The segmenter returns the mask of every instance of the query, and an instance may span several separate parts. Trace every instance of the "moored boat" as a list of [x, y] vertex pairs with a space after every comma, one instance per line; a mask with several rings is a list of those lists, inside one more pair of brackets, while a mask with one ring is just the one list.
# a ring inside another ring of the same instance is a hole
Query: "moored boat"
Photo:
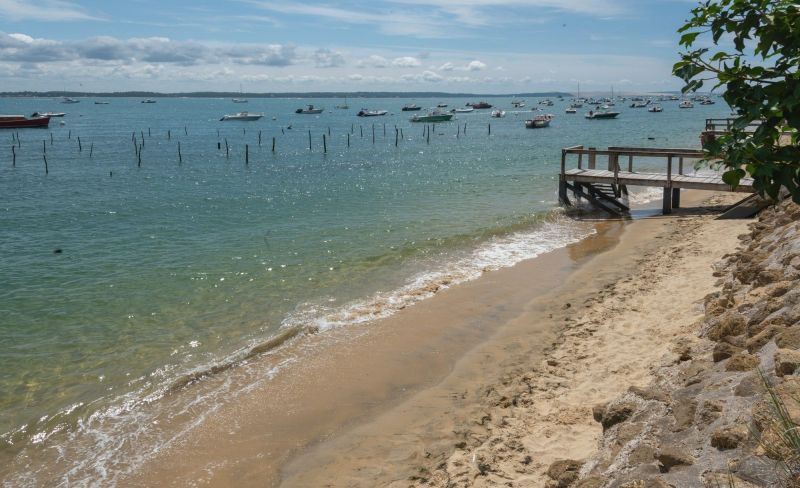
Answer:
[[50, 117], [37, 117], [27, 118], [22, 115], [0, 115], [0, 129], [28, 128], [45, 127], [49, 126]]
[[110, 104], [110, 102], [104, 101], [95, 101], [94, 104], [97, 105], [106, 105]]
[[362, 117], [383, 116], [387, 115], [388, 111], [384, 110], [377, 110], [361, 109], [357, 114], [357, 116]]
[[501, 118], [505, 117], [506, 113], [505, 111], [498, 109], [495, 110], [491, 112], [491, 117], [496, 118]]
[[61, 104], [62, 103], [69, 104], [80, 103], [80, 100], [75, 99], [68, 97], [63, 97]]
[[239, 98], [233, 98], [232, 101], [234, 103], [248, 103], [248, 101], [247, 99]]
[[31, 118], [47, 117], [54, 118], [64, 117], [67, 113], [59, 112], [34, 112], [31, 116]]
[[573, 106], [570, 106], [564, 111], [568, 114], [576, 114], [577, 112], [577, 108]]
[[520, 108], [525, 107], [525, 101], [523, 100], [512, 100], [511, 105], [516, 108]]
[[451, 120], [454, 114], [449, 113], [445, 113], [437, 109], [435, 109], [424, 115], [418, 115], [416, 114], [410, 118], [410, 122], [443, 122]]
[[421, 107], [420, 107], [415, 104], [408, 104], [404, 106], [403, 106], [401, 110], [402, 111], [417, 111], [421, 110]]
[[146, 100], [142, 100], [141, 103], [146, 104], [152, 104], [156, 103], [156, 101], [152, 99], [144, 99]]
[[440, 102], [442, 103], [437, 104], [437, 107], [440, 108], [444, 108], [448, 107], [448, 104], [446, 103]]
[[472, 109], [488, 109], [493, 107], [492, 105], [484, 101], [482, 101], [475, 104], [471, 104]]
[[651, 106], [648, 109], [649, 112], [662, 112], [663, 110], [663, 109], [660, 104], [655, 104]]
[[687, 108], [693, 108], [694, 106], [694, 104], [689, 100], [684, 100], [680, 102], [679, 107], [680, 108], [684, 109]]
[[470, 107], [462, 108], [455, 108], [451, 110], [451, 112], [456, 113], [469, 113], [474, 111], [474, 108]]
[[585, 116], [585, 118], [590, 119], [611, 119], [616, 118], [619, 114], [619, 112], [611, 111], [605, 111], [601, 110], [593, 111], [590, 110]]
[[554, 116], [551, 114], [545, 114], [541, 115], [537, 115], [531, 119], [525, 121], [525, 127], [531, 129], [548, 127], [550, 123]]
[[219, 121], [253, 121], [258, 120], [263, 117], [263, 114], [244, 112], [240, 112], [235, 114], [224, 115]]
[[319, 114], [323, 112], [324, 108], [316, 108], [312, 105], [308, 104], [305, 108], [298, 109], [294, 112], [297, 114]]

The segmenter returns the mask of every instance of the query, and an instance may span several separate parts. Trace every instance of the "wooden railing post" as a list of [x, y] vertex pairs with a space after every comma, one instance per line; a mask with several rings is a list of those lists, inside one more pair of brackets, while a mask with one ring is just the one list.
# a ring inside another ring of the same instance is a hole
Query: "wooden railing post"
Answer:
[[633, 166], [633, 156], [631, 153], [628, 158], [628, 172], [632, 172]]
[[594, 147], [589, 147], [588, 150], [589, 150], [588, 157], [588, 169], [596, 169], [596, 156], [595, 152], [596, 148]]
[[679, 159], [679, 175], [683, 175], [684, 162], [684, 158], [682, 155]]
[[566, 154], [566, 149], [562, 149], [561, 160], [561, 178], [563, 179], [565, 174]]

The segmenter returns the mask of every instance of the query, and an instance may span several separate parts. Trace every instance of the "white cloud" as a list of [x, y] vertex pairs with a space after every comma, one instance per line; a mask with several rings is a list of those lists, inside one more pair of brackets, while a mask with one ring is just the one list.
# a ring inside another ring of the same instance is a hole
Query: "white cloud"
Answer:
[[374, 68], [385, 68], [389, 66], [389, 60], [382, 56], [376, 55], [370, 55], [368, 58], [358, 61], [357, 66], [361, 68], [365, 68], [369, 67]]
[[455, 67], [452, 62], [447, 62], [443, 64], [439, 67], [440, 72], [441, 71], [452, 71], [456, 68]]
[[392, 65], [398, 67], [406, 67], [404, 68], [413, 67], [418, 67], [422, 64], [419, 59], [409, 56], [404, 56], [396, 58], [392, 61]]
[[313, 58], [314, 58], [315, 66], [319, 68], [331, 68], [341, 66], [345, 64], [345, 57], [339, 52], [324, 48], [320, 48], [315, 51]]
[[470, 71], [479, 71], [485, 69], [487, 65], [484, 63], [478, 60], [473, 60], [467, 65], [467, 69]]
[[417, 74], [407, 74], [402, 76], [401, 78], [406, 81], [411, 82], [417, 82], [438, 83], [444, 80], [444, 78], [436, 73], [431, 71], [427, 71]]

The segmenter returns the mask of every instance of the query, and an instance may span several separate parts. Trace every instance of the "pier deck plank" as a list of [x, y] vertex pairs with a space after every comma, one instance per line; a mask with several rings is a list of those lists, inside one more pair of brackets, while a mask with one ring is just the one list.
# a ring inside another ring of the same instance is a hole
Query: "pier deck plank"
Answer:
[[711, 175], [673, 175], [670, 182], [667, 174], [618, 171], [616, 179], [613, 171], [593, 169], [570, 169], [565, 171], [564, 176], [567, 181], [583, 183], [617, 184], [635, 186], [667, 187], [685, 189], [692, 189], [716, 191], [731, 191], [747, 193], [755, 192], [752, 179], [748, 178], [743, 178], [737, 187], [733, 189], [722, 180], [721, 176]]

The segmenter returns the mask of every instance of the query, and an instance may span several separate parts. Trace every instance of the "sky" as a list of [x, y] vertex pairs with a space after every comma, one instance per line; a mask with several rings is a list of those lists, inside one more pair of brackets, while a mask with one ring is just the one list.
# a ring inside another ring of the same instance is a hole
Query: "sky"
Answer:
[[308, 0], [301, 2], [271, 0], [0, 0], [0, 91], [45, 90], [94, 91], [143, 90], [165, 92], [202, 91], [287, 92], [320, 91], [431, 91], [511, 94], [554, 90], [592, 92], [652, 92], [681, 89], [682, 83], [671, 75], [671, 67], [678, 59], [678, 30], [696, 4], [693, 0], [381, 0], [361, 1]]

